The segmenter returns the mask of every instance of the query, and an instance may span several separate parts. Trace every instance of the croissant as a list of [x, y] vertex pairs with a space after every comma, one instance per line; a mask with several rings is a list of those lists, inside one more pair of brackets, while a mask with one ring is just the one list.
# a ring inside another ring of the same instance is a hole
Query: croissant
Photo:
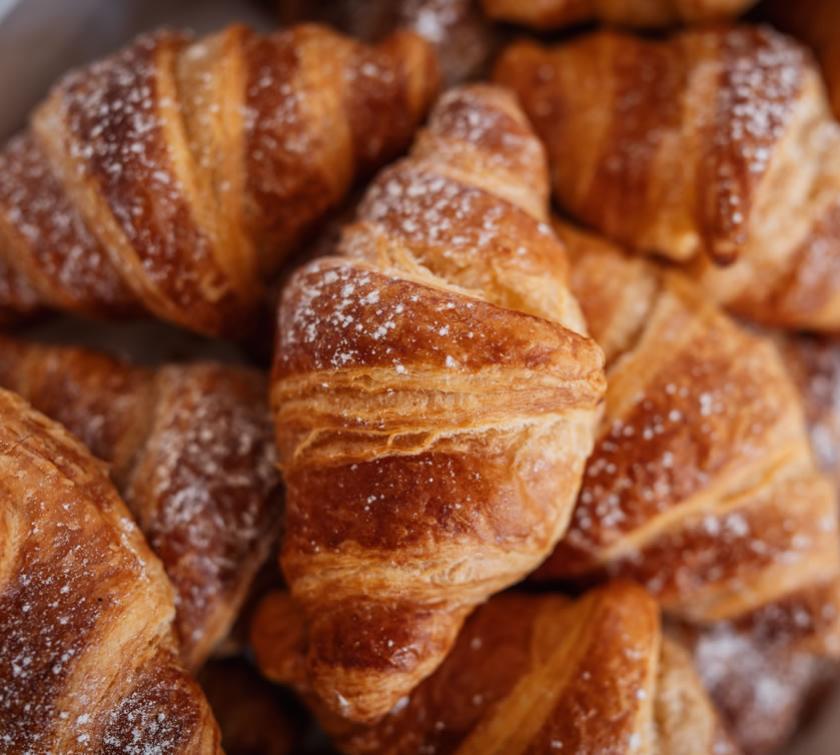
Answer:
[[[310, 697], [322, 724], [344, 754], [387, 753], [394, 755], [433, 752], [439, 755], [478, 753], [612, 753], [655, 752], [664, 755], [736, 753], [702, 687], [688, 652], [663, 635], [656, 604], [642, 589], [629, 583], [614, 583], [594, 590], [575, 602], [561, 596], [503, 593], [477, 609], [466, 623], [446, 661], [383, 720], [371, 725], [353, 724], [331, 714]], [[252, 634], [256, 656], [263, 673], [275, 681], [294, 685], [307, 696], [307, 689], [298, 672], [304, 664], [302, 625], [294, 620], [296, 608], [286, 593], [275, 593], [267, 597], [257, 615]]]
[[4, 752], [125, 753], [137, 752], [220, 753], [218, 729], [199, 687], [186, 673], [178, 660], [172, 627], [174, 595], [160, 563], [151, 552], [108, 479], [105, 469], [58, 425], [46, 419], [13, 394], [0, 389], [0, 572], [0, 746]]
[[185, 664], [191, 669], [200, 665], [218, 642], [227, 635], [253, 579], [276, 540], [281, 509], [265, 377], [255, 371], [219, 364], [172, 365], [156, 369], [139, 368], [85, 349], [40, 345], [0, 337], [0, 386], [16, 391], [43, 413], [59, 421], [101, 459], [108, 461], [116, 484], [175, 588], [177, 605], [176, 625]]
[[355, 720], [371, 720], [387, 712], [443, 659], [471, 608], [536, 568], [565, 530], [592, 440], [604, 389], [601, 351], [584, 333], [580, 311], [566, 286], [563, 250], [547, 224], [547, 177], [543, 151], [510, 95], [496, 87], [476, 86], [452, 91], [441, 99], [408, 158], [382, 173], [367, 192], [354, 223], [345, 228], [338, 256], [318, 260], [299, 271], [286, 288], [281, 301], [271, 394], [287, 507], [281, 561], [285, 577], [308, 622], [307, 664], [314, 690], [338, 713]]
[[606, 408], [568, 532], [538, 572], [541, 578], [587, 580], [614, 573], [641, 582], [670, 615], [701, 624], [742, 616], [801, 590], [824, 589], [840, 576], [840, 538], [833, 485], [815, 468], [798, 394], [771, 339], [741, 328], [679, 272], [625, 254], [610, 243], [558, 222], [555, 228], [572, 256], [571, 288], [581, 303], [593, 337], [603, 346], [607, 361]]
[[700, 280], [708, 295], [738, 314], [773, 326], [826, 330], [840, 329], [840, 126], [831, 116], [817, 69], [806, 52], [790, 40], [766, 28], [743, 27], [682, 32], [660, 42], [609, 32], [597, 32], [549, 50], [527, 41], [509, 47], [496, 66], [496, 80], [514, 89], [549, 150], [555, 196], [566, 211], [600, 232], [639, 251], [658, 253], [686, 266], [690, 275]]
[[116, 55], [64, 77], [34, 114], [29, 130], [12, 140], [0, 156], [0, 320], [45, 306], [100, 317], [141, 310], [207, 335], [238, 335], [259, 309], [263, 284], [308, 229], [345, 194], [355, 176], [399, 152], [410, 138], [437, 85], [433, 52], [418, 36], [399, 32], [376, 47], [365, 46], [318, 26], [302, 26], [265, 36], [233, 26], [198, 41], [170, 31], [144, 36]]
[[820, 63], [827, 86], [829, 96], [835, 115], [840, 119], [840, 7], [835, 0], [798, 0], [795, 4], [785, 0], [770, 0], [762, 4], [762, 9], [773, 23], [783, 30], [792, 34], [813, 48]]
[[664, 27], [680, 23], [706, 23], [723, 21], [735, 17], [754, 4], [757, 0], [482, 0], [485, 11], [490, 17], [498, 20], [526, 25], [541, 30], [555, 29], [590, 21], [597, 20], [609, 23], [642, 28]]

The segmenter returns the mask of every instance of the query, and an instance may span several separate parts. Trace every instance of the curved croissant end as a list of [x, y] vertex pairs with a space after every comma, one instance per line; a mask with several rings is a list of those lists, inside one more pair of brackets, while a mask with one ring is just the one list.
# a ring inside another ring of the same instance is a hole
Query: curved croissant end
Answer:
[[787, 38], [765, 28], [743, 27], [683, 32], [661, 42], [603, 31], [549, 50], [525, 41], [508, 49], [496, 68], [496, 79], [514, 88], [548, 147], [555, 194], [565, 209], [595, 229], [642, 252], [656, 252], [688, 265], [710, 296], [745, 317], [783, 327], [836, 330], [840, 324], [840, 126], [831, 117], [817, 69], [805, 52]]
[[363, 45], [318, 26], [301, 26], [266, 36], [236, 25], [197, 41], [169, 31], [141, 37], [120, 53], [66, 76], [34, 115], [30, 130], [12, 141], [0, 156], [0, 317], [27, 313], [40, 305], [100, 316], [143, 310], [202, 333], [236, 335], [260, 307], [263, 281], [320, 216], [343, 197], [355, 176], [398, 153], [409, 140], [436, 88], [437, 76], [432, 51], [418, 36], [398, 32], [375, 48]]
[[797, 392], [772, 341], [738, 326], [680, 274], [622, 254], [616, 247], [566, 226], [557, 226], [573, 257], [571, 285], [583, 306], [595, 338], [604, 344], [608, 360], [606, 410], [567, 535], [541, 569], [541, 577], [578, 579], [608, 572], [636, 579], [646, 586], [669, 613], [700, 623], [738, 616], [778, 600], [795, 591], [836, 579], [840, 566], [836, 501], [831, 483], [818, 472], [812, 456]]
[[604, 389], [601, 350], [584, 334], [581, 315], [565, 284], [565, 253], [547, 225], [547, 178], [542, 149], [509, 94], [490, 86], [457, 89], [442, 99], [409, 157], [378, 177], [362, 203], [357, 222], [345, 229], [339, 257], [320, 260], [300, 271], [287, 287], [281, 304], [272, 391], [281, 467], [287, 487], [287, 518], [281, 565], [308, 622], [308, 666], [314, 687], [338, 713], [362, 721], [382, 715], [442, 661], [467, 613], [479, 602], [528, 573], [544, 558], [566, 527]]
[[[253, 641], [262, 672], [275, 681], [295, 684], [315, 709], [321, 723], [344, 754], [357, 755], [387, 752], [397, 755], [431, 751], [452, 755], [574, 752], [655, 752], [672, 755], [690, 751], [699, 755], [735, 753], [722, 728], [684, 649], [662, 636], [656, 604], [642, 589], [629, 583], [614, 583], [591, 591], [575, 603], [558, 595], [535, 596], [506, 593], [493, 598], [470, 615], [449, 655], [435, 673], [419, 685], [395, 710], [375, 725], [357, 725], [330, 714], [307, 690], [293, 670], [300, 667], [300, 624], [294, 621], [292, 602], [280, 592], [267, 597], [255, 619]], [[262, 634], [266, 627], [274, 627], [270, 636]]]
[[113, 479], [156, 555], [160, 558], [177, 595], [176, 629], [183, 659], [188, 668], [197, 668], [230, 630], [255, 575], [276, 540], [281, 510], [265, 378], [255, 371], [213, 363], [168, 366], [149, 371], [85, 349], [39, 345], [0, 337], [0, 386], [15, 391], [46, 415], [60, 422], [98, 457], [110, 464]]
[[109, 482], [104, 468], [61, 428], [29, 408], [19, 397], [0, 389], [0, 584], [0, 743], [6, 752], [134, 752], [139, 747], [177, 753], [220, 752], [218, 731], [201, 690], [178, 663], [172, 629], [173, 593], [164, 573]]
[[556, 29], [589, 21], [597, 20], [609, 23], [642, 28], [668, 27], [678, 23], [706, 23], [721, 22], [735, 17], [754, 4], [757, 0], [483, 0], [484, 11], [492, 18], [544, 30]]

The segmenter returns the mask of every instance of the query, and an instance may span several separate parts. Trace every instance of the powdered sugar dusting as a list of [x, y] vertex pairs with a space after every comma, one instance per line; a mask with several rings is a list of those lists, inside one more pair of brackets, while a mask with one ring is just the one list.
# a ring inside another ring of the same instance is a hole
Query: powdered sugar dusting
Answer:
[[91, 233], [51, 172], [45, 157], [30, 134], [25, 134], [12, 140], [0, 156], [0, 209], [11, 227], [20, 235], [21, 247], [0, 246], [0, 256], [7, 256], [12, 261], [24, 250], [46, 281], [40, 292], [45, 302], [54, 305], [66, 304], [87, 311], [118, 313], [131, 309], [133, 297], [110, 262], [105, 252]]
[[[62, 735], [71, 732], [81, 746], [91, 738], [91, 719], [88, 706], [101, 698], [111, 685], [114, 668], [104, 668], [75, 680], [73, 690], [66, 690], [67, 680], [92, 650], [92, 633], [122, 616], [122, 608], [138, 600], [149, 604], [162, 623], [171, 609], [165, 602], [169, 589], [155, 563], [150, 560], [135, 525], [126, 517], [120, 517], [121, 504], [102, 470], [84, 451], [34, 413], [26, 415], [23, 403], [3, 395], [5, 420], [0, 438], [0, 470], [7, 484], [3, 495], [9, 503], [5, 530], [16, 550], [10, 582], [0, 597], [0, 741], [8, 751], [49, 752], [57, 726]], [[154, 616], [145, 631], [155, 631]]]
[[801, 49], [781, 35], [768, 29], [735, 29], [722, 36], [722, 60], [721, 82], [718, 92], [712, 159], [714, 174], [711, 184], [714, 191], [713, 234], [725, 254], [730, 245], [741, 245], [747, 240], [754, 187], [768, 168], [771, 151], [787, 125], [802, 84], [805, 61]]
[[[235, 617], [235, 598], [242, 599], [242, 588], [253, 576], [275, 537], [279, 511], [273, 430], [265, 401], [266, 389], [262, 376], [244, 370], [207, 364], [164, 368], [158, 375], [155, 421], [125, 493], [128, 504], [134, 509], [153, 550], [159, 555], [177, 592], [177, 627], [188, 659], [197, 647], [210, 647]], [[228, 612], [228, 622], [218, 625], [218, 611]], [[217, 634], [207, 638], [208, 627]]]

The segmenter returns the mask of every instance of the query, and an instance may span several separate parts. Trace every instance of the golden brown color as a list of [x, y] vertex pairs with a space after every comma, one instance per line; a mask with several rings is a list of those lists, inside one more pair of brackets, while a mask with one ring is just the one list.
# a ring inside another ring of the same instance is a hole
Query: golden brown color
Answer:
[[707, 23], [727, 20], [737, 16], [754, 4], [757, 0], [482, 0], [486, 12], [489, 16], [498, 20], [516, 23], [542, 30], [555, 29], [593, 20], [634, 27], [646, 28], [665, 27], [680, 23]]
[[539, 572], [542, 577], [588, 579], [608, 573], [636, 579], [673, 615], [703, 623], [740, 616], [797, 591], [829, 583], [840, 573], [840, 547], [834, 486], [818, 472], [810, 449], [799, 397], [772, 340], [739, 327], [682, 274], [627, 255], [609, 243], [559, 223], [557, 229], [572, 256], [571, 288], [581, 303], [593, 336], [606, 351], [608, 386], [605, 412], [568, 533]]
[[686, 265], [711, 296], [739, 314], [779, 327], [840, 330], [840, 126], [832, 118], [816, 66], [805, 51], [789, 39], [761, 26], [682, 32], [660, 42], [609, 32], [598, 32], [548, 50], [527, 41], [509, 47], [496, 67], [496, 80], [514, 88], [548, 148], [556, 198], [568, 212], [602, 233], [643, 252], [656, 252]]
[[164, 319], [203, 333], [242, 336], [245, 324], [259, 312], [265, 280], [324, 212], [342, 198], [356, 176], [398, 153], [409, 140], [438, 83], [433, 55], [427, 44], [411, 33], [397, 33], [375, 48], [362, 45], [319, 26], [301, 26], [266, 36], [236, 25], [197, 41], [168, 31], [141, 37], [120, 53], [64, 77], [33, 116], [30, 130], [12, 140], [0, 157], [0, 321], [45, 306], [101, 317], [144, 309]]
[[89, 350], [33, 344], [0, 337], [0, 386], [19, 392], [39, 410], [60, 422], [102, 460], [109, 462], [114, 480], [154, 552], [160, 558], [177, 594], [176, 626], [185, 663], [191, 668], [199, 666], [219, 641], [228, 633], [253, 579], [277, 537], [281, 508], [265, 377], [253, 370], [212, 363], [173, 365], [156, 369], [138, 368]]
[[4, 752], [119, 753], [123, 755], [153, 751], [172, 753], [220, 752], [218, 730], [202, 693], [178, 661], [172, 623], [174, 614], [173, 593], [167, 578], [111, 484], [104, 467], [62, 429], [7, 391], [0, 390], [0, 601], [0, 746]]
[[[341, 750], [349, 755], [384, 753], [391, 755], [432, 752], [444, 755], [544, 753], [569, 752], [578, 754], [656, 752], [662, 755], [723, 755], [737, 752], [723, 730], [691, 664], [690, 657], [679, 646], [662, 637], [657, 606], [638, 586], [617, 583], [594, 590], [575, 603], [561, 596], [530, 596], [508, 593], [494, 597], [469, 618], [442, 666], [382, 721], [372, 726], [353, 725], [319, 708], [320, 720]], [[255, 623], [253, 637], [260, 667], [270, 679], [295, 685], [306, 695], [307, 691], [298, 674], [303, 643], [293, 618], [295, 609], [289, 597], [279, 593], [268, 598]], [[275, 620], [285, 616], [290, 620], [280, 624]], [[276, 631], [264, 637], [262, 628]]]
[[840, 119], [840, 4], [833, 0], [770, 0], [762, 4], [762, 9], [768, 18], [782, 30], [795, 36], [813, 48], [820, 63], [827, 86], [829, 97], [836, 116]]
[[308, 621], [308, 668], [314, 688], [334, 710], [359, 721], [384, 714], [442, 661], [467, 613], [478, 603], [535, 569], [565, 530], [593, 433], [604, 388], [601, 351], [583, 332], [581, 313], [566, 286], [564, 252], [547, 223], [548, 178], [542, 149], [510, 95], [496, 87], [478, 86], [452, 91], [440, 101], [409, 157], [382, 173], [367, 192], [356, 222], [345, 229], [338, 257], [322, 259], [302, 269], [286, 288], [281, 305], [272, 389], [280, 462], [287, 488], [287, 518], [281, 561], [286, 578]]

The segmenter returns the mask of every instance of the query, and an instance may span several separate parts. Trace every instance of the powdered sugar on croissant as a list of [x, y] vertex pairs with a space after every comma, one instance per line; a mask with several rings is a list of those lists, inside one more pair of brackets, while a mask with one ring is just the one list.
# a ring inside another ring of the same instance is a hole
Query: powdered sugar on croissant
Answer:
[[442, 99], [409, 157], [381, 174], [367, 193], [356, 222], [345, 229], [339, 257], [322, 259], [301, 270], [287, 287], [281, 304], [272, 391], [281, 465], [287, 488], [287, 520], [281, 560], [288, 582], [308, 621], [308, 669], [314, 689], [340, 714], [364, 721], [383, 714], [441, 662], [471, 607], [528, 573], [543, 559], [567, 525], [604, 389], [601, 352], [583, 332], [581, 314], [566, 286], [564, 251], [547, 225], [547, 176], [542, 150], [509, 94], [488, 86], [455, 90]]
[[688, 266], [692, 276], [700, 279], [708, 295], [744, 316], [779, 327], [836, 330], [840, 322], [840, 129], [830, 112], [818, 70], [804, 49], [767, 27], [741, 27], [684, 31], [659, 42], [607, 31], [596, 32], [550, 49], [526, 41], [510, 46], [497, 65], [496, 80], [514, 88], [549, 150], [555, 196], [567, 211], [598, 231], [641, 252], [657, 253]]
[[211, 334], [242, 335], [242, 327], [259, 311], [265, 281], [313, 223], [342, 198], [356, 176], [395, 154], [408, 142], [437, 84], [433, 53], [418, 36], [398, 32], [376, 47], [363, 45], [319, 26], [301, 26], [265, 36], [234, 25], [199, 41], [168, 30], [143, 36], [117, 54], [65, 76], [34, 115], [30, 129], [8, 145], [0, 159], [0, 320], [44, 306], [101, 316], [144, 310], [193, 330]]

